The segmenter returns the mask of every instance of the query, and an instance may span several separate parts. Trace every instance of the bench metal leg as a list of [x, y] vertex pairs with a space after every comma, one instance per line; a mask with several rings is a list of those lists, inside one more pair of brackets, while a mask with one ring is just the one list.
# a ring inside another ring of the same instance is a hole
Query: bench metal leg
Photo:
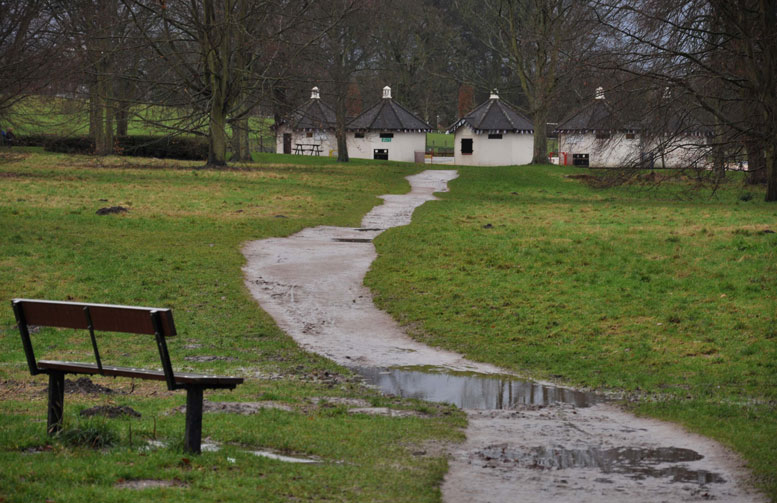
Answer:
[[202, 417], [203, 411], [203, 388], [198, 386], [188, 386], [187, 391], [186, 420], [185, 430], [184, 449], [188, 453], [201, 454]]
[[47, 431], [49, 435], [53, 435], [61, 431], [63, 420], [64, 394], [64, 373], [60, 372], [49, 372], [48, 402], [48, 410]]

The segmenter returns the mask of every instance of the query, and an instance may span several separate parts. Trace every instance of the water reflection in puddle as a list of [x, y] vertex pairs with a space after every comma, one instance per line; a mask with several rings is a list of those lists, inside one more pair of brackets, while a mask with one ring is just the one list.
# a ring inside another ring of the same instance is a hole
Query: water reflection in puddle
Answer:
[[725, 481], [719, 474], [703, 470], [693, 470], [686, 465], [672, 463], [686, 463], [703, 459], [702, 455], [689, 449], [671, 447], [647, 449], [648, 448], [573, 449], [537, 447], [529, 450], [524, 450], [505, 444], [488, 447], [477, 454], [488, 463], [494, 463], [505, 468], [511, 463], [535, 469], [545, 470], [577, 468], [598, 468], [604, 473], [619, 473], [637, 479], [669, 477], [674, 482], [696, 483], [702, 485], [713, 483], [724, 483]]
[[365, 238], [332, 238], [332, 241], [338, 242], [353, 243], [371, 243], [373, 239]]
[[601, 395], [552, 386], [544, 385], [529, 381], [518, 380], [513, 377], [478, 374], [468, 374], [402, 369], [355, 368], [354, 370], [364, 377], [367, 382], [379, 388], [382, 392], [408, 398], [415, 398], [428, 401], [450, 403], [464, 409], [508, 409], [523, 405], [548, 405], [554, 403], [569, 403], [581, 408], [605, 401]]

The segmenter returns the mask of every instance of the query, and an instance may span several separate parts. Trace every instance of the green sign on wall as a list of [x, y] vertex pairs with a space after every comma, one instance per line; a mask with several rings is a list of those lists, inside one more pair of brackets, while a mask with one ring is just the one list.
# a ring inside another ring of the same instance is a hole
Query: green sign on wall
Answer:
[[392, 138], [381, 138], [382, 142], [391, 142]]

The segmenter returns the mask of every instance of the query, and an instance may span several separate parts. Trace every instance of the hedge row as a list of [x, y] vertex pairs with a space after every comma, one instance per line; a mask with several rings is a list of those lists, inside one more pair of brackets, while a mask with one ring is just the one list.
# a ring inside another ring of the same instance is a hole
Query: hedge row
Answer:
[[[115, 154], [122, 155], [144, 157], [166, 158], [186, 160], [206, 160], [208, 155], [208, 143], [204, 138], [192, 137], [129, 136], [128, 136], [115, 137]], [[18, 139], [16, 144], [26, 146], [43, 146], [48, 151], [61, 153], [80, 154], [93, 154], [95, 149], [93, 140], [87, 137], [58, 137], [47, 135], [30, 135]]]

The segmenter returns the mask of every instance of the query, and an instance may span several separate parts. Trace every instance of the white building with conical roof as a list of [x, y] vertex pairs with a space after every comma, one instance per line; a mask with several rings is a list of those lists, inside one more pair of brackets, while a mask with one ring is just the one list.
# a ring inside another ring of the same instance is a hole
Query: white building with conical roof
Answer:
[[479, 105], [449, 128], [447, 132], [455, 135], [454, 146], [455, 165], [491, 166], [504, 165], [519, 165], [531, 163], [533, 155], [534, 129], [531, 121], [501, 99], [494, 90], [487, 101]]
[[276, 152], [287, 154], [320, 155], [328, 156], [337, 150], [337, 142], [335, 134], [336, 118], [334, 109], [321, 100], [319, 87], [313, 87], [311, 91], [311, 97], [309, 101], [293, 111], [289, 117], [280, 121], [276, 128]]
[[424, 121], [395, 101], [392, 97], [390, 87], [383, 87], [383, 95], [381, 101], [366, 110], [350, 122], [347, 127], [347, 145], [349, 157], [367, 159], [378, 159], [409, 162], [415, 162], [415, 152], [425, 153], [426, 144], [426, 133], [432, 131], [431, 127]]

